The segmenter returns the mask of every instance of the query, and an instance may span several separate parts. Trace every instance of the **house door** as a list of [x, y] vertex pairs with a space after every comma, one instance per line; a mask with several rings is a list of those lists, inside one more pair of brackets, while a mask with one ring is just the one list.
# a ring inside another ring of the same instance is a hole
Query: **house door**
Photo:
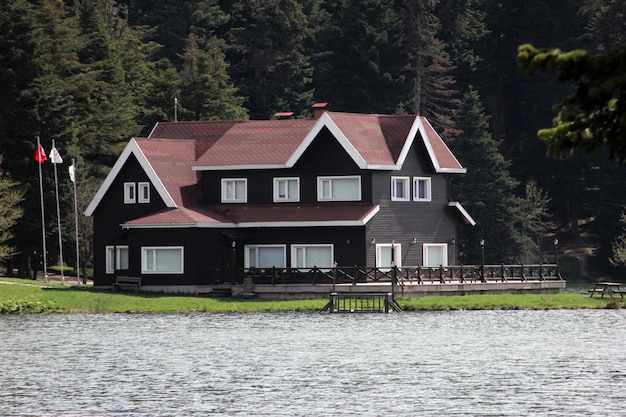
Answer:
[[237, 275], [237, 244], [235, 240], [225, 240], [222, 247], [223, 247], [222, 263], [223, 279], [226, 282], [235, 282]]

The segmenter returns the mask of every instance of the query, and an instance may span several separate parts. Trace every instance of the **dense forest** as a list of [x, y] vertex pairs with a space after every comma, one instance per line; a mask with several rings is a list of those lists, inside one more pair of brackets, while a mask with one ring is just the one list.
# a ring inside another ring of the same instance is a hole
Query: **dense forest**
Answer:
[[[526, 75], [515, 60], [520, 44], [604, 54], [623, 42], [626, 31], [626, 2], [619, 0], [537, 0], [501, 2], [477, 0], [4, 0], [0, 5], [0, 152], [1, 156], [0, 187], [5, 207], [0, 224], [0, 257], [24, 276], [32, 254], [42, 249], [38, 164], [33, 158], [38, 136], [47, 152], [54, 141], [67, 166], [75, 159], [79, 208], [85, 207], [130, 137], [147, 135], [156, 121], [226, 119], [268, 119], [281, 110], [294, 112], [296, 117], [310, 117], [313, 102], [328, 102], [332, 111], [392, 114], [405, 113], [426, 115], [469, 172], [451, 185], [453, 194], [477, 220], [476, 227], [463, 231], [458, 241], [462, 263], [478, 263], [479, 241], [484, 238], [487, 263], [544, 261], [554, 238], [577, 239], [583, 227], [592, 238], [596, 265], [608, 274], [619, 272], [613, 248], [624, 238], [626, 171], [605, 152], [573, 153], [565, 159], [547, 158], [546, 143], [536, 136], [539, 129], [552, 126], [553, 106], [574, 89], [574, 82], [554, 83], [547, 74]], [[75, 262], [72, 182], [64, 172], [59, 181], [65, 263]], [[54, 263], [58, 249], [52, 165], [43, 165], [48, 255]], [[81, 257], [89, 262], [91, 235], [90, 219], [80, 216]]]

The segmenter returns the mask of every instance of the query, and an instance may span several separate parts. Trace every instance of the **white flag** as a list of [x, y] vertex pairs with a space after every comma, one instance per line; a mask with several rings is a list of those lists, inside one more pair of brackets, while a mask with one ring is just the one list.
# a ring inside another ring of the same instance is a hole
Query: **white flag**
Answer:
[[73, 163], [68, 169], [69, 171], [69, 176], [71, 181], [74, 182], [75, 182], [75, 167]]
[[54, 164], [63, 163], [63, 160], [58, 151], [56, 148], [57, 147], [53, 147], [50, 152], [50, 161]]

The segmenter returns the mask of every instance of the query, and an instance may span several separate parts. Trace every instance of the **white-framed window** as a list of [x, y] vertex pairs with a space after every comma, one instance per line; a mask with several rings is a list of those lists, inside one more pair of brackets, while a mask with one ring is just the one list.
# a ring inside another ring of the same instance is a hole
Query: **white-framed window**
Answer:
[[127, 204], [132, 204], [136, 203], [137, 198], [136, 193], [136, 184], [133, 182], [125, 182], [124, 185], [124, 203]]
[[423, 244], [423, 264], [427, 267], [431, 267], [448, 266], [448, 248], [447, 244], [443, 243], [444, 244]]
[[379, 268], [391, 268], [392, 266], [401, 267], [401, 244], [397, 243], [384, 243], [382, 244], [376, 244], [376, 266]]
[[333, 244], [297, 244], [291, 246], [291, 265], [295, 268], [311, 268], [315, 267], [322, 268], [332, 268], [334, 263], [333, 248]]
[[340, 176], [338, 177], [318, 177], [318, 201], [361, 201], [361, 176]]
[[221, 201], [224, 203], [247, 203], [247, 178], [223, 178], [221, 185], [222, 195]]
[[142, 255], [142, 263], [141, 265], [142, 273], [147, 274], [158, 274], [162, 273], [173, 274], [180, 274], [184, 273], [184, 248], [179, 246], [161, 246], [159, 247], [142, 247], [141, 251]]
[[148, 182], [139, 182], [138, 185], [138, 202], [141, 203], [149, 203], [150, 201], [150, 183]]
[[279, 268], [286, 268], [286, 245], [245, 245], [244, 256], [244, 268], [270, 268], [274, 267]]
[[391, 201], [410, 201], [410, 177], [391, 177]]
[[299, 186], [300, 182], [298, 177], [294, 177], [292, 178], [274, 178], [274, 202], [296, 202], [300, 201], [300, 196]]
[[129, 250], [128, 246], [124, 245], [118, 246], [106, 246], [106, 274], [113, 274], [117, 270], [129, 270]]
[[413, 177], [413, 201], [431, 201], [431, 178], [427, 177]]

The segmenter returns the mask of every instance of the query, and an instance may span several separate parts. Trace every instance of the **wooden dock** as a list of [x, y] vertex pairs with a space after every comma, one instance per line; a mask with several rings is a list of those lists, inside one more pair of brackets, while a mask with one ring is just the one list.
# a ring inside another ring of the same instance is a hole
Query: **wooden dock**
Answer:
[[357, 313], [361, 312], [374, 313], [380, 313], [401, 312], [402, 310], [395, 300], [391, 293], [339, 293], [333, 292], [330, 295], [329, 303], [321, 310], [333, 313]]

